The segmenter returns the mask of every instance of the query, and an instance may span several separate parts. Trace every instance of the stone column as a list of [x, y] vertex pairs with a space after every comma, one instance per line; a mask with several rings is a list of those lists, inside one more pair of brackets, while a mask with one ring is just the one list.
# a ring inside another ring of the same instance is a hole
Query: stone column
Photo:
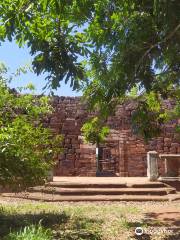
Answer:
[[97, 143], [96, 150], [96, 173], [97, 175], [100, 171], [99, 170], [99, 146]]
[[158, 165], [157, 161], [158, 157], [158, 153], [155, 151], [149, 151], [147, 154], [147, 176], [150, 181], [156, 181], [158, 178]]
[[122, 177], [127, 177], [128, 175], [126, 163], [127, 160], [125, 156], [126, 152], [126, 143], [124, 139], [123, 140], [119, 140], [119, 176]]

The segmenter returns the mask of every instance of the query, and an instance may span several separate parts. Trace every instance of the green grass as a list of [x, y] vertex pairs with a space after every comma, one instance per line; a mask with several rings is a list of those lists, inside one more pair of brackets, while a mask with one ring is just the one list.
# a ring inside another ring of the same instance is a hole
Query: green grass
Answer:
[[[145, 221], [143, 212], [148, 209], [153, 209], [153, 205], [149, 203], [145, 205], [139, 204], [139, 205], [131, 203], [126, 204], [114, 203], [109, 204], [103, 203], [60, 203], [62, 204], [54, 203], [24, 203], [18, 204], [16, 203], [0, 204], [0, 239], [3, 240], [122, 240], [137, 239], [134, 233], [135, 228], [140, 226], [144, 228], [149, 228], [152, 224], [152, 222], [149, 223]], [[154, 238], [146, 238], [150, 240]], [[159, 221], [157, 226], [160, 226]]]
[[34, 225], [26, 226], [21, 230], [19, 232], [15, 232], [8, 234], [9, 235], [5, 237], [5, 240], [52, 240], [53, 236], [52, 231], [50, 229], [46, 229], [41, 226], [41, 224], [37, 224], [39, 225]]
[[[102, 221], [86, 215], [90, 209], [89, 208], [66, 206], [62, 207], [57, 205], [45, 204], [24, 204], [20, 205], [10, 206], [12, 205], [1, 206], [0, 211], [0, 239], [4, 238], [6, 240], [19, 240], [24, 239], [33, 240], [35, 239], [40, 240], [42, 239], [47, 240], [51, 239], [74, 240], [86, 239], [97, 240], [101, 239], [101, 227]], [[49, 231], [50, 228], [53, 235], [53, 239], [48, 235]], [[25, 233], [28, 236], [25, 239]], [[8, 235], [10, 231], [13, 232], [9, 235]], [[41, 226], [39, 226], [39, 222], [41, 222]], [[48, 228], [48, 232], [44, 231]], [[46, 234], [48, 236], [45, 238]]]

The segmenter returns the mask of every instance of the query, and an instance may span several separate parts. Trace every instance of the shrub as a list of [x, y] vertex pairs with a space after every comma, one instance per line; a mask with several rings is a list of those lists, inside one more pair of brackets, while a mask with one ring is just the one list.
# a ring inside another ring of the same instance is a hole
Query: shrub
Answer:
[[18, 232], [14, 232], [9, 234], [5, 239], [6, 240], [52, 240], [52, 233], [50, 229], [44, 229], [40, 224], [36, 225], [27, 226], [22, 230], [21, 230]]
[[61, 152], [60, 144], [61, 140], [61, 136], [59, 135], [54, 136], [50, 129], [44, 127], [42, 119], [53, 111], [49, 103], [49, 98], [46, 96], [42, 96], [36, 97], [32, 94], [20, 94], [8, 88], [7, 84], [7, 80], [4, 76], [6, 69], [0, 65], [0, 185], [12, 185], [21, 187], [34, 185], [44, 181], [50, 168], [52, 168], [54, 156], [60, 152]]

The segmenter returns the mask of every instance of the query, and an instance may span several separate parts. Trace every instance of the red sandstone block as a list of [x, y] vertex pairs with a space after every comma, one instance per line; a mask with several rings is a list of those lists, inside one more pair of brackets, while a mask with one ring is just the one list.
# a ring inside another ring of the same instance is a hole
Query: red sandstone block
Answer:
[[173, 138], [175, 139], [173, 140], [179, 142], [179, 134], [177, 133], [175, 133]]
[[176, 154], [177, 152], [177, 148], [175, 147], [170, 147], [170, 153], [172, 153]]
[[180, 144], [176, 143], [171, 143], [171, 147], [176, 147], [177, 149], [180, 145]]
[[180, 154], [180, 145], [177, 149], [177, 153]]
[[173, 138], [173, 134], [168, 132], [165, 132], [166, 137], [169, 138]]
[[174, 131], [174, 129], [171, 125], [168, 127], [166, 127], [166, 132], [171, 133], [175, 132]]
[[64, 146], [65, 148], [70, 149], [72, 148], [72, 145], [69, 143], [65, 143]]
[[56, 128], [57, 129], [62, 128], [62, 124], [59, 122], [55, 122], [57, 123], [52, 123], [50, 124], [52, 128]]
[[164, 138], [164, 142], [171, 142], [171, 138]]
[[76, 152], [78, 155], [81, 151], [82, 150], [78, 148], [77, 150], [76, 148]]
[[171, 146], [171, 142], [165, 142], [164, 145], [164, 147], [170, 147]]
[[164, 139], [164, 137], [159, 137], [158, 136], [157, 141], [161, 141], [161, 143]]
[[144, 148], [144, 144], [142, 143], [140, 143], [136, 145], [138, 148]]
[[76, 130], [75, 129], [75, 125], [68, 125], [64, 124], [62, 127], [62, 131], [64, 131], [65, 133], [65, 131], [69, 132], [73, 132], [73, 133], [78, 131]]
[[67, 144], [71, 143], [71, 140], [69, 138], [65, 138], [64, 142], [65, 140], [65, 144], [66, 142]]
[[78, 139], [72, 138], [71, 141], [72, 144], [78, 144]]
[[158, 152], [159, 154], [164, 153], [164, 152], [163, 148], [162, 150], [158, 150]]
[[112, 150], [111, 148], [111, 153], [112, 155], [116, 155], [117, 154], [117, 150], [113, 148]]
[[92, 165], [90, 164], [94, 164], [96, 161], [93, 159], [79, 159], [78, 158], [79, 162], [78, 166], [84, 166], [88, 167]]
[[149, 143], [149, 146], [154, 147], [158, 146], [157, 145], [157, 141], [153, 141]]
[[66, 154], [66, 159], [69, 160], [75, 160], [75, 155], [73, 154], [68, 154], [70, 153]]
[[[91, 152], [87, 151], [88, 152], [82, 152], [84, 153], [81, 152], [80, 158], [85, 158], [83, 159], [89, 158], [90, 158], [90, 159], [94, 157], [92, 156]], [[83, 151], [85, 150], [84, 148]]]
[[[75, 149], [69, 149], [68, 152], [69, 154], [73, 154], [75, 153]], [[75, 156], [76, 155], [74, 155], [74, 156]]]
[[83, 110], [79, 109], [78, 108], [77, 113], [78, 116], [86, 114], [85, 109], [81, 109]]
[[137, 147], [132, 145], [133, 146], [126, 147], [126, 151], [134, 151], [134, 153], [137, 149]]
[[142, 154], [146, 152], [147, 151], [143, 148], [137, 148], [136, 151], [137, 154], [143, 153]]
[[160, 143], [157, 145], [157, 150], [163, 150], [164, 146], [164, 144]]
[[57, 134], [58, 130], [55, 128], [51, 128], [52, 135], [53, 134]]
[[60, 160], [64, 160], [65, 158], [65, 154], [63, 153], [61, 154], [59, 154], [58, 159]]
[[89, 144], [80, 144], [80, 149], [95, 149], [97, 147], [95, 145]]
[[[169, 148], [168, 147], [164, 147], [164, 153], [168, 153], [169, 152]], [[164, 146], [165, 146], [165, 145], [164, 144]]]
[[50, 124], [57, 123], [58, 122], [58, 118], [54, 116], [54, 118], [53, 116], [50, 120]]
[[66, 171], [66, 168], [69, 173], [70, 169], [74, 168], [74, 162], [73, 161], [63, 160], [65, 161], [61, 161], [60, 164], [60, 169], [61, 167], [63, 172]]
[[89, 154], [90, 155], [95, 154], [95, 150], [93, 149], [87, 148], [83, 148], [81, 149], [80, 147], [80, 153], [84, 155], [85, 154]]
[[69, 134], [68, 132], [67, 137], [68, 138], [73, 139], [74, 138], [78, 139], [78, 136], [75, 134]]
[[79, 144], [72, 144], [72, 148], [77, 149], [79, 148]]

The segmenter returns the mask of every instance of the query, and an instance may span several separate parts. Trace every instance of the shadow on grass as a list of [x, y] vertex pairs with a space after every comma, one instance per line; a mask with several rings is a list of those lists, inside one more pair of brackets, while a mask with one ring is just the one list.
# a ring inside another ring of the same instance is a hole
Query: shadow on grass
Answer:
[[83, 217], [75, 216], [70, 216], [64, 212], [56, 213], [44, 213], [44, 212], [36, 214], [31, 213], [21, 214], [16, 213], [14, 214], [4, 213], [0, 212], [0, 239], [2, 239], [6, 236], [11, 232], [18, 232], [26, 226], [32, 225], [38, 225], [41, 221], [41, 225], [46, 228], [50, 228], [53, 232], [53, 239], [62, 240], [75, 240], [82, 239], [97, 240], [101, 240], [101, 226], [102, 222], [95, 219], [91, 219]]
[[103, 222], [92, 219], [84, 218], [76, 217], [78, 218], [71, 219], [62, 229], [56, 230], [55, 239], [60, 240], [77, 240], [81, 239], [86, 240], [100, 240], [102, 239], [101, 234], [102, 229], [101, 226], [102, 223]]
[[179, 240], [180, 238], [180, 233], [175, 233], [174, 235], [165, 237], [164, 240]]
[[[131, 236], [132, 239], [141, 240], [149, 240], [154, 239], [154, 237], [155, 235], [148, 234], [144, 233], [144, 234], [140, 236], [133, 234], [135, 235]], [[174, 233], [173, 235], [164, 236], [163, 238], [160, 239], [167, 240], [179, 240], [180, 238], [180, 233], [176, 233], [178, 232]]]
[[[163, 213], [147, 213], [145, 216], [147, 217], [142, 221], [144, 222], [128, 222], [127, 220], [126, 224], [127, 228], [131, 228], [133, 229], [133, 233], [131, 236], [132, 239], [143, 240], [149, 240], [154, 239], [154, 237], [160, 234], [161, 236], [161, 232], [164, 231], [164, 233], [163, 240], [180, 240], [180, 220], [174, 217], [180, 213], [176, 212], [165, 212]], [[143, 234], [141, 235], [137, 235], [134, 230], [138, 227], [142, 228], [143, 232]]]
[[151, 236], [148, 234], [144, 234], [140, 236], [135, 235], [130, 237], [134, 238], [132, 239], [141, 240], [151, 240]]
[[178, 227], [180, 228], [180, 213], [178, 212], [165, 212], [161, 213], [149, 212], [151, 213], [146, 213], [145, 217], [146, 219], [147, 224], [153, 226], [161, 225], [169, 227], [173, 226]]

